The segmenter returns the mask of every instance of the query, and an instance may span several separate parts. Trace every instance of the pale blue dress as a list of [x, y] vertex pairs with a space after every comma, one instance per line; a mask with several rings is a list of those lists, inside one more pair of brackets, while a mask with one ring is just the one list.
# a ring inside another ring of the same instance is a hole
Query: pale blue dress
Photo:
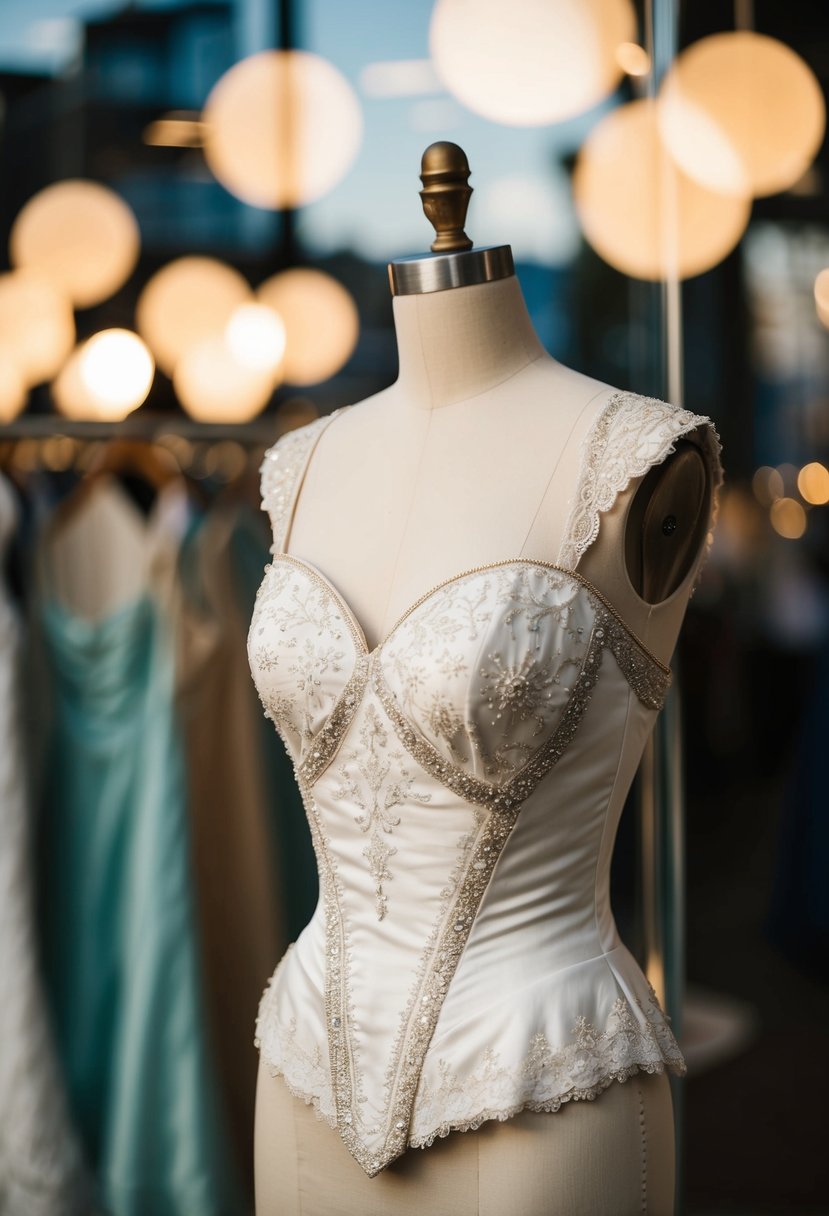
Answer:
[[245, 1210], [228, 1152], [213, 1063], [208, 1048], [192, 890], [183, 753], [174, 713], [174, 666], [170, 622], [175, 594], [174, 572], [177, 537], [159, 508], [147, 524], [146, 590], [98, 619], [80, 617], [54, 594], [48, 568], [57, 540], [42, 545], [40, 622], [49, 676], [52, 721], [45, 758], [40, 820], [41, 914], [45, 972], [72, 1109], [99, 1186], [102, 1208], [116, 1216], [231, 1216]]

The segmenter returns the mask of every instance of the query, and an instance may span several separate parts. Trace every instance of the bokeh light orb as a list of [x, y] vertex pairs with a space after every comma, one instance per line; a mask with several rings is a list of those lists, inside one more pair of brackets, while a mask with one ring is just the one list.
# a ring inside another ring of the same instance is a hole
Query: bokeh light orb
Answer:
[[51, 281], [79, 308], [89, 307], [107, 299], [123, 285], [135, 267], [140, 252], [140, 235], [136, 220], [130, 208], [114, 191], [97, 183], [80, 179], [70, 179], [49, 186], [35, 194], [19, 212], [12, 226], [9, 243], [10, 260], [14, 266], [35, 271]]
[[763, 196], [779, 192], [794, 184], [810, 166], [823, 139], [826, 118], [824, 98], [818, 80], [803, 59], [781, 41], [750, 30], [718, 33], [694, 42], [679, 55], [664, 79], [660, 92], [660, 128], [669, 151], [683, 171], [706, 188], [734, 195]]
[[810, 462], [799, 471], [797, 479], [798, 490], [805, 501], [813, 505], [823, 505], [829, 502], [829, 471], [821, 462]]
[[825, 327], [829, 328], [829, 268], [825, 268], [818, 273], [815, 280], [814, 289], [815, 302], [818, 318]]
[[775, 500], [770, 509], [770, 517], [772, 526], [779, 535], [787, 539], [798, 539], [805, 533], [807, 523], [806, 516], [803, 506], [794, 499], [786, 497]]
[[73, 420], [94, 421], [103, 420], [98, 403], [92, 394], [80, 373], [80, 364], [83, 345], [78, 345], [73, 351], [50, 386], [51, 396], [57, 410], [66, 417]]
[[358, 97], [344, 76], [325, 58], [303, 51], [263, 51], [240, 61], [221, 77], [208, 97], [203, 114], [205, 126], [204, 152], [209, 167], [226, 189], [245, 202], [264, 208], [278, 209], [306, 204], [328, 193], [348, 173], [362, 142], [363, 119]]
[[272, 371], [253, 369], [240, 363], [223, 335], [206, 339], [189, 349], [177, 364], [172, 383], [183, 407], [191, 417], [198, 421], [210, 423], [243, 423], [255, 417], [267, 405], [276, 383]]
[[502, 0], [437, 0], [432, 14], [429, 37], [433, 65], [446, 88], [469, 109], [490, 120], [506, 125], [533, 126], [557, 122], [578, 115], [598, 103], [616, 86], [623, 72], [616, 55], [618, 46], [636, 39], [636, 18], [630, 0], [513, 0], [506, 6]]
[[624, 273], [645, 280], [692, 277], [715, 266], [737, 245], [747, 225], [750, 212], [750, 200], [709, 191], [683, 173], [670, 158], [660, 138], [656, 113], [657, 103], [650, 99], [637, 100], [611, 111], [595, 126], [579, 152], [573, 182], [576, 209], [586, 239], [603, 259]]
[[79, 361], [79, 372], [84, 384], [97, 405], [100, 417], [117, 420], [126, 416], [146, 399], [152, 384], [155, 368], [152, 356], [147, 346], [137, 334], [124, 329], [116, 328], [98, 332], [83, 345]]
[[70, 300], [48, 280], [32, 272], [19, 270], [0, 274], [0, 334], [5, 349], [12, 352], [25, 385], [29, 387], [54, 377], [71, 352], [75, 341], [75, 320]]
[[284, 356], [287, 337], [284, 323], [277, 312], [263, 304], [247, 303], [239, 306], [232, 314], [225, 329], [225, 337], [232, 352], [240, 363], [256, 371], [276, 373]]
[[752, 487], [755, 497], [760, 504], [769, 508], [775, 500], [784, 496], [785, 489], [783, 479], [779, 471], [771, 466], [761, 466], [755, 472], [752, 479]]
[[193, 346], [208, 338], [220, 336], [237, 308], [252, 299], [249, 285], [239, 272], [217, 259], [199, 256], [186, 256], [174, 260], [155, 273], [142, 290], [136, 308], [136, 322], [138, 330], [152, 352], [158, 365], [171, 378], [178, 362]]
[[329, 379], [345, 364], [355, 348], [359, 333], [359, 315], [353, 299], [348, 291], [332, 277], [320, 271], [306, 268], [298, 268], [279, 273], [262, 284], [256, 294], [259, 302], [275, 310], [285, 325], [286, 347], [282, 370], [283, 379], [293, 385], [309, 385]]
[[0, 424], [7, 424], [13, 421], [22, 411], [27, 401], [27, 389], [17, 361], [11, 348], [0, 345]]

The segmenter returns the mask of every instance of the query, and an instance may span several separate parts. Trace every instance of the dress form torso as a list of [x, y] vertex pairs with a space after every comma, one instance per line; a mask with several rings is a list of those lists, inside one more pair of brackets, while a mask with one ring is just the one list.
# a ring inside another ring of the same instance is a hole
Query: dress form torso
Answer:
[[[265, 496], [275, 510], [275, 562], [252, 625], [250, 654], [264, 704], [276, 723], [286, 725], [294, 710], [304, 715], [313, 707], [304, 694], [294, 698], [289, 671], [299, 671], [303, 632], [294, 633], [297, 620], [307, 620], [310, 649], [336, 639], [343, 650], [329, 676], [317, 667], [324, 712], [305, 717], [306, 743], [299, 748], [298, 759], [306, 780], [310, 818], [317, 822], [317, 832], [344, 833], [341, 844], [318, 836], [319, 856], [324, 869], [329, 846], [340, 856], [341, 898], [347, 904], [364, 882], [367, 860], [379, 875], [385, 866], [382, 832], [375, 850], [352, 855], [351, 850], [364, 842], [347, 821], [357, 805], [365, 808], [368, 795], [355, 770], [355, 765], [371, 784], [401, 744], [439, 783], [427, 787], [419, 776], [399, 818], [382, 825], [403, 857], [382, 880], [392, 894], [390, 920], [386, 921], [386, 895], [378, 891], [376, 920], [383, 928], [360, 927], [360, 943], [385, 940], [385, 924], [393, 935], [403, 931], [407, 911], [404, 864], [407, 851], [423, 844], [406, 843], [406, 832], [420, 826], [427, 831], [431, 849], [443, 846], [466, 796], [494, 812], [485, 831], [496, 829], [503, 803], [498, 787], [458, 774], [458, 763], [448, 765], [422, 737], [446, 733], [446, 719], [420, 719], [420, 737], [410, 726], [418, 709], [417, 687], [409, 679], [419, 658], [429, 661], [436, 693], [441, 683], [433, 664], [442, 660], [429, 639], [429, 621], [443, 628], [451, 645], [463, 638], [464, 604], [491, 594], [497, 603], [516, 607], [502, 618], [503, 608], [496, 609], [497, 619], [507, 622], [520, 612], [532, 631], [533, 604], [563, 623], [569, 618], [574, 628], [559, 638], [558, 646], [582, 651], [565, 601], [575, 606], [580, 594], [575, 577], [565, 577], [589, 546], [593, 511], [575, 521], [581, 546], [568, 553], [563, 576], [554, 568], [573, 523], [573, 494], [584, 487], [584, 440], [590, 435], [599, 460], [591, 501], [608, 516], [618, 513], [624, 524], [625, 490], [670, 452], [679, 433], [690, 433], [701, 420], [658, 404], [639, 412], [654, 419], [653, 431], [637, 432], [638, 447], [626, 427], [638, 425], [636, 406], [605, 386], [562, 368], [542, 352], [531, 332], [515, 282], [445, 292], [439, 308], [431, 307], [436, 299], [396, 302], [395, 317], [401, 344], [401, 379], [392, 389], [342, 412], [326, 435], [328, 419], [316, 424], [296, 465], [297, 486], [292, 486], [292, 474]], [[339, 1127], [352, 1152], [371, 1176], [384, 1171], [373, 1192], [387, 1206], [376, 1210], [397, 1210], [387, 1190], [408, 1130], [411, 1144], [428, 1144], [453, 1127], [478, 1128], [477, 1113], [502, 1074], [488, 1081], [486, 1054], [494, 1045], [495, 1025], [483, 1011], [495, 1008], [493, 982], [505, 993], [523, 989], [528, 1000], [527, 976], [539, 974], [542, 978], [533, 990], [540, 1003], [531, 1015], [525, 1004], [527, 1023], [548, 1022], [561, 995], [566, 1001], [545, 1030], [544, 1043], [563, 1044], [580, 998], [578, 990], [602, 992], [602, 1003], [620, 990], [643, 1012], [639, 1029], [631, 1022], [620, 1038], [615, 1029], [600, 1033], [602, 1063], [590, 1064], [591, 1081], [570, 1082], [569, 1096], [594, 1096], [605, 1077], [630, 1077], [630, 1058], [620, 1044], [637, 1042], [647, 1072], [659, 1071], [667, 1060], [679, 1067], [669, 1035], [664, 1034], [657, 1009], [649, 1006], [644, 980], [615, 936], [604, 893], [597, 912], [593, 907], [592, 883], [604, 888], [618, 813], [652, 719], [645, 710], [659, 707], [659, 657], [644, 659], [638, 644], [623, 627], [622, 649], [601, 663], [600, 683], [605, 699], [579, 729], [583, 755], [563, 763], [548, 791], [538, 788], [534, 806], [526, 787], [508, 820], [516, 828], [495, 875], [501, 882], [485, 890], [489, 847], [468, 863], [459, 907], [466, 908], [473, 889], [484, 892], [481, 914], [470, 922], [465, 913], [455, 927], [450, 916], [442, 940], [451, 953], [460, 942], [452, 931], [473, 927], [452, 986], [441, 1000], [436, 1037], [426, 1057], [413, 1124], [405, 1074], [395, 1090], [401, 1120], [392, 1114], [385, 1148], [379, 1083], [367, 1094], [371, 1115], [350, 1107], [360, 1089], [339, 1075], [334, 1061], [349, 1013], [326, 1006], [334, 1091], [327, 1091], [323, 1026], [308, 1039], [305, 1027], [321, 997], [323, 977], [317, 959], [330, 955], [341, 972], [336, 939], [324, 944], [322, 918], [304, 932], [262, 1009], [263, 1058], [280, 1070], [283, 1048], [292, 1054], [289, 1085], [296, 1094], [320, 1095], [320, 1110]], [[284, 1143], [279, 1111], [267, 1105], [268, 1083], [260, 1071], [262, 1102], [257, 1126], [259, 1191], [265, 1213], [296, 1202], [296, 1196], [279, 1191], [268, 1198], [266, 1146]], [[596, 611], [595, 591], [606, 596], [624, 621], [625, 606], [613, 599], [613, 578], [618, 576], [619, 598], [628, 590], [639, 628], [650, 625], [650, 608], [633, 590], [619, 562], [600, 567], [587, 598]], [[381, 1068], [384, 1060], [370, 1058], [380, 1043], [369, 1034], [371, 1002], [364, 989], [356, 998], [353, 1027], [358, 1058], [362, 1052], [368, 1068]], [[546, 1096], [515, 1104], [503, 1093], [492, 1119], [528, 1105], [531, 1112], [558, 1110], [556, 1079]], [[504, 921], [509, 887], [516, 882], [534, 894], [508, 933]], [[366, 1211], [353, 1170], [342, 1169], [343, 1212]], [[414, 1183], [406, 1199], [438, 1212], [431, 1199], [440, 1186], [439, 1173], [427, 1184]], [[370, 951], [351, 965], [351, 982], [359, 987], [371, 979], [379, 958]], [[346, 655], [348, 629], [356, 638], [356, 696], [344, 686], [332, 713], [329, 708], [352, 667]], [[589, 754], [588, 767], [607, 764], [607, 772], [597, 776], [599, 791], [587, 789], [583, 809], [575, 804], [584, 796], [581, 764]], [[562, 673], [563, 716], [584, 712], [569, 674]], [[667, 604], [677, 624], [695, 572], [691, 567]], [[401, 940], [385, 956], [391, 985], [391, 968], [403, 960], [400, 994], [410, 983]], [[457, 1211], [486, 1214], [515, 1209], [479, 1206], [477, 1192], [465, 1191]], [[300, 1199], [302, 1211], [326, 1211], [313, 1182]], [[327, 881], [328, 933], [338, 931], [330, 913], [337, 903], [337, 879]], [[400, 751], [401, 778], [394, 787], [399, 795], [417, 771]], [[524, 1051], [525, 1042], [510, 1042], [507, 1031], [497, 1045], [502, 1057]], [[604, 648], [613, 620], [603, 617], [600, 629], [594, 617], [593, 636]], [[462, 572], [502, 564], [503, 568], [470, 581], [457, 578]], [[602, 477], [613, 463], [620, 436], [631, 440], [604, 486]], [[386, 678], [399, 682], [397, 695], [409, 714], [401, 713], [387, 685], [385, 701], [381, 691]], [[529, 1064], [516, 1058], [505, 1084], [510, 1090]], [[535, 745], [513, 738], [510, 756], [534, 754]], [[500, 631], [485, 635], [490, 645], [501, 646], [512, 655], [508, 638]], [[569, 1073], [573, 1060], [554, 1053], [553, 1073]], [[301, 1165], [314, 1139], [306, 1127], [297, 1150]], [[610, 716], [615, 717], [620, 732], [614, 741], [601, 739]], [[571, 898], [584, 878], [588, 903], [579, 910]], [[549, 981], [559, 984], [558, 997], [545, 996], [545, 968], [552, 968]], [[538, 900], [549, 879], [551, 904], [543, 914]], [[364, 683], [368, 669], [374, 668], [378, 701]], [[462, 688], [452, 690], [449, 709], [463, 707]], [[475, 648], [456, 655], [461, 667], [474, 658]], [[471, 680], [466, 708], [475, 716], [475, 694]], [[443, 362], [432, 362], [428, 354], [440, 348], [445, 337]], [[496, 962], [490, 951], [505, 946], [513, 952]], [[530, 659], [525, 633], [515, 656]], [[487, 729], [486, 714], [476, 723], [469, 718], [468, 730]], [[485, 773], [471, 753], [463, 759], [468, 768]], [[580, 622], [578, 637], [590, 635], [589, 615]], [[675, 634], [663, 629], [662, 643], [672, 650]], [[352, 780], [356, 805], [342, 806]], [[560, 1136], [550, 1119], [544, 1123], [544, 1136]], [[509, 776], [511, 760], [505, 750], [498, 762]], [[587, 852], [563, 862], [570, 845]], [[357, 919], [373, 913], [354, 904], [351, 914]], [[633, 699], [618, 683], [620, 672], [636, 695]], [[347, 747], [369, 728], [363, 748]], [[555, 764], [565, 750], [547, 750], [547, 759]], [[578, 920], [567, 927], [566, 903], [571, 906]], [[332, 989], [326, 979], [326, 992], [338, 1001], [339, 979]], [[547, 651], [554, 669], [562, 649]], [[532, 856], [538, 857], [542, 866], [532, 878]], [[584, 1134], [595, 1148], [599, 1142], [584, 1125]], [[399, 1057], [404, 1066], [422, 1050]], [[331, 584], [320, 589], [314, 570]], [[385, 805], [389, 813], [404, 804], [398, 800]], [[546, 1152], [541, 1145], [535, 1161], [541, 1166]], [[356, 819], [365, 828], [373, 811]], [[458, 1026], [465, 1027], [459, 1044], [454, 1037]], [[393, 1031], [394, 1014], [381, 1033]], [[421, 811], [417, 805], [431, 802], [432, 811]], [[571, 873], [563, 886], [555, 875]], [[470, 1021], [470, 1010], [476, 1009], [477, 1028]], [[606, 445], [602, 446], [601, 426], [606, 423]], [[562, 719], [560, 729], [568, 736], [570, 726]], [[443, 881], [436, 873], [435, 898]], [[412, 875], [419, 883], [422, 871], [416, 866]], [[624, 1017], [628, 1006], [624, 999], [618, 1007]], [[444, 801], [448, 790], [462, 796]], [[409, 1211], [401, 1194], [399, 1212]], [[416, 905], [409, 900], [409, 925]], [[656, 1055], [654, 1034], [663, 1041]], [[610, 1142], [593, 1124], [605, 1147]], [[479, 1154], [489, 1140], [478, 1138]], [[578, 1210], [604, 1211], [596, 1204]], [[282, 446], [291, 469], [288, 444]], [[352, 1133], [359, 1123], [363, 1128], [355, 1139]], [[468, 357], [474, 347], [480, 358]], [[419, 601], [421, 611], [409, 614]], [[311, 623], [319, 612], [318, 629]], [[306, 1004], [306, 987], [313, 1006]], [[483, 324], [476, 330], [475, 314]], [[304, 1190], [308, 1180], [295, 1183]], [[667, 1211], [664, 1202], [654, 1211]], [[323, 687], [331, 680], [331, 694]], [[547, 646], [557, 646], [551, 635]]]
[[[299, 491], [286, 549], [313, 562], [334, 584], [352, 608], [372, 646], [423, 592], [470, 566], [519, 557], [556, 561], [578, 475], [583, 440], [614, 389], [558, 363], [546, 353], [531, 325], [516, 278], [494, 282], [393, 300], [401, 372], [394, 385], [348, 409], [320, 440]], [[632, 587], [624, 561], [625, 526], [642, 479], [636, 476], [618, 497], [588, 558], [594, 583], [607, 595], [631, 626], [664, 662], [671, 655], [694, 579], [685, 577], [662, 612], [655, 612]], [[693, 545], [692, 559], [702, 547], [713, 488], [692, 473], [690, 506], [687, 469], [677, 477], [667, 460], [661, 481], [661, 513], [678, 515], [686, 533], [672, 537], [674, 547]]]

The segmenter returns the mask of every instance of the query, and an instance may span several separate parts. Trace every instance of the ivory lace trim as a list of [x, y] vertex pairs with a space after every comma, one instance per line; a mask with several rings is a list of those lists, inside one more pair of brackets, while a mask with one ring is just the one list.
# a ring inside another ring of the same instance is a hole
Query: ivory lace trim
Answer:
[[698, 565], [697, 576], [709, 549], [718, 506], [718, 492], [722, 483], [721, 446], [718, 435], [710, 419], [662, 401], [630, 392], [619, 391], [610, 397], [585, 438], [582, 451], [580, 475], [565, 528], [557, 562], [566, 569], [576, 570], [580, 559], [598, 537], [601, 514], [612, 507], [617, 497], [633, 480], [664, 461], [675, 449], [677, 440], [700, 427], [704, 427], [705, 453], [712, 476], [712, 504], [709, 522], [709, 533], [703, 556]]
[[[438, 1059], [439, 1083], [430, 1089], [421, 1082], [404, 1146], [425, 1148], [454, 1131], [475, 1130], [490, 1120], [504, 1122], [522, 1111], [555, 1113], [568, 1101], [593, 1100], [615, 1081], [622, 1083], [638, 1073], [686, 1075], [687, 1067], [669, 1025], [670, 1019], [661, 1009], [649, 983], [650, 997], [645, 1004], [634, 998], [646, 1021], [642, 1025], [624, 996], [617, 997], [602, 1031], [582, 1015], [575, 1020], [572, 1042], [553, 1048], [542, 1031], [532, 1036], [525, 1056], [517, 1067], [501, 1066], [498, 1051], [488, 1047], [471, 1073], [456, 1074], [445, 1059]], [[316, 1118], [336, 1130], [338, 1125], [322, 1049], [305, 1050], [296, 1041], [294, 1020], [282, 1035], [273, 1006], [275, 973], [264, 992], [260, 1005], [255, 1042], [272, 1077], [280, 1076], [291, 1094], [313, 1108]], [[372, 1171], [372, 1176], [390, 1163], [388, 1158]], [[401, 1145], [395, 1157], [405, 1150]]]

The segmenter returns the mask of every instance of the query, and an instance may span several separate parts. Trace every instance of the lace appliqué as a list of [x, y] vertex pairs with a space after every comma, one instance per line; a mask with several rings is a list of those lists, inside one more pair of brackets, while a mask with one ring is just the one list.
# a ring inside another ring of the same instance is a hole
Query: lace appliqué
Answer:
[[[383, 883], [393, 878], [387, 862], [398, 851], [382, 839], [380, 831], [389, 835], [400, 822], [400, 817], [393, 813], [395, 809], [415, 802], [423, 804], [430, 802], [433, 795], [419, 793], [413, 788], [414, 778], [400, 762], [406, 757], [399, 748], [389, 750], [387, 759], [380, 753], [388, 749], [389, 733], [379, 718], [374, 706], [370, 703], [359, 731], [360, 746], [352, 747], [344, 756], [338, 771], [340, 785], [332, 791], [332, 798], [347, 800], [351, 805], [359, 807], [362, 813], [355, 816], [356, 825], [365, 833], [371, 832], [370, 844], [362, 851], [369, 863], [370, 872], [375, 882], [375, 903], [377, 919], [382, 921], [388, 912], [388, 900]], [[362, 781], [347, 770], [354, 763]], [[393, 763], [396, 769], [389, 780]]]
[[619, 392], [612, 395], [585, 438], [582, 454], [580, 478], [565, 528], [557, 562], [565, 568], [575, 570], [581, 557], [597, 538], [601, 513], [609, 510], [617, 497], [634, 478], [641, 476], [672, 453], [680, 437], [703, 426], [706, 446], [706, 453], [713, 479], [712, 511], [709, 526], [709, 545], [717, 507], [718, 490], [722, 480], [719, 438], [708, 417], [695, 414], [657, 399], [628, 392]]
[[646, 1022], [638, 1020], [624, 996], [616, 998], [603, 1030], [596, 1027], [583, 1015], [575, 1019], [572, 1042], [554, 1047], [542, 1031], [532, 1036], [527, 1054], [517, 1067], [502, 1066], [498, 1051], [487, 1047], [471, 1072], [457, 1073], [446, 1059], [438, 1061], [439, 1083], [431, 1088], [420, 1086], [410, 1145], [424, 1148], [453, 1131], [475, 1130], [488, 1120], [504, 1121], [523, 1110], [554, 1113], [570, 1100], [592, 1100], [616, 1081], [623, 1082], [638, 1072], [660, 1073], [666, 1070], [683, 1077], [688, 1069], [653, 990], [646, 1007], [636, 998]]
[[293, 947], [291, 943], [265, 988], [259, 1003], [255, 1027], [254, 1046], [259, 1050], [271, 1076], [280, 1076], [293, 1095], [314, 1106], [317, 1117], [335, 1127], [328, 1061], [318, 1045], [306, 1050], [297, 1040], [297, 1020], [292, 1016], [286, 1026], [280, 1022], [277, 1011], [276, 992], [277, 978]]
[[312, 449], [322, 432], [332, 419], [349, 407], [343, 406], [302, 426], [285, 433], [265, 452], [260, 469], [260, 489], [263, 508], [267, 511], [272, 525], [273, 543], [270, 550], [273, 555], [283, 550], [288, 522], [291, 517], [293, 505], [299, 490], [300, 476]]

